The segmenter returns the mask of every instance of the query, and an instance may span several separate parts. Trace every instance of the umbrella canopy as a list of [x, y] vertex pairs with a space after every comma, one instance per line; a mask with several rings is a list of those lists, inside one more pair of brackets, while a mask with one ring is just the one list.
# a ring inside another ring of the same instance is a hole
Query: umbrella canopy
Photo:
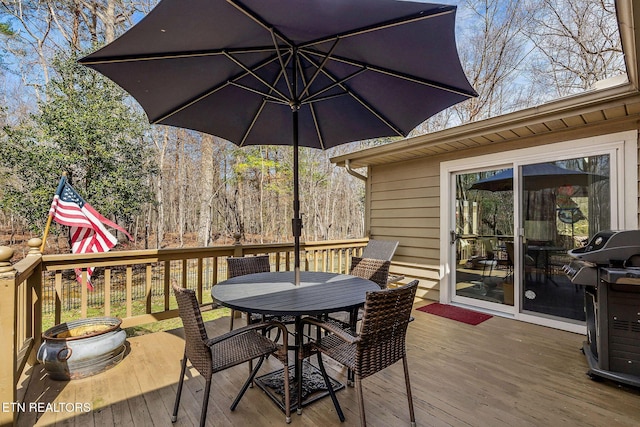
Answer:
[[302, 146], [326, 149], [347, 142], [386, 136], [405, 136], [420, 123], [437, 112], [477, 94], [468, 82], [459, 61], [454, 36], [455, 7], [416, 1], [382, 0], [241, 0], [162, 0], [147, 16], [118, 39], [79, 61], [110, 78], [131, 94], [142, 106], [151, 122], [191, 129], [215, 135], [239, 145], [294, 145], [294, 228], [296, 271], [299, 265], [299, 238], [301, 225], [297, 183], [297, 147]]
[[[551, 188], [557, 188], [565, 186], [586, 186], [590, 183], [604, 179], [607, 179], [607, 177], [590, 173], [563, 168], [550, 163], [540, 163], [538, 164], [523, 165], [522, 171], [525, 182], [524, 190], [534, 191]], [[513, 168], [510, 168], [489, 177], [480, 180], [474, 183], [469, 189], [473, 190], [504, 191], [509, 191], [513, 190]]]

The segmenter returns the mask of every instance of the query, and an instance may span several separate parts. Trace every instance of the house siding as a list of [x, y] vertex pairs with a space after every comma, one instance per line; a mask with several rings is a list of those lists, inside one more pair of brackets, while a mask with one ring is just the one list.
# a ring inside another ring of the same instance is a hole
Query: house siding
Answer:
[[[539, 138], [521, 140], [487, 147], [468, 149], [446, 154], [416, 158], [408, 161], [369, 166], [367, 229], [370, 237], [387, 240], [398, 240], [400, 244], [392, 263], [392, 272], [420, 280], [418, 296], [439, 301], [441, 272], [440, 255], [440, 162], [550, 144], [584, 137], [581, 131], [560, 138], [556, 135], [550, 137], [542, 144]], [[637, 220], [640, 225], [640, 197], [636, 197], [635, 205]], [[637, 185], [637, 194], [640, 195], [640, 180], [636, 179]], [[640, 166], [639, 164], [636, 176], [640, 177]], [[632, 204], [626, 209], [634, 209]], [[640, 148], [637, 156], [640, 160]]]
[[421, 158], [411, 161], [374, 167], [370, 168], [369, 235], [377, 239], [390, 240], [398, 240], [400, 244], [393, 261], [392, 273], [420, 279], [419, 296], [435, 300], [439, 299], [440, 265], [439, 235], [440, 219], [439, 208], [440, 204], [439, 189], [439, 161], [432, 158]]

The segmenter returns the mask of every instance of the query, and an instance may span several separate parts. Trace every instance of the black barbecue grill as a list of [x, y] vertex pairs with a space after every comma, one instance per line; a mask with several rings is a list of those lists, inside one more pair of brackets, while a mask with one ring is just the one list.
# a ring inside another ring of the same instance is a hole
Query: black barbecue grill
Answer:
[[574, 284], [585, 286], [585, 309], [587, 328], [587, 339], [582, 348], [590, 368], [588, 374], [593, 378], [597, 377], [609, 379], [630, 385], [640, 387], [640, 229], [626, 231], [603, 231], [596, 234], [585, 247], [572, 250], [568, 252], [575, 259], [563, 269]]

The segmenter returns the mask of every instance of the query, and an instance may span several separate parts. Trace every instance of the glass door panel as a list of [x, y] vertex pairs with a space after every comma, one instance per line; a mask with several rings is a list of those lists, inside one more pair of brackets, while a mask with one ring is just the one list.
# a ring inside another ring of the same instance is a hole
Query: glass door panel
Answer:
[[505, 305], [514, 306], [514, 271], [513, 254], [508, 251], [513, 248], [514, 206], [512, 185], [513, 168], [469, 173], [460, 173], [455, 175], [456, 186], [455, 205], [455, 230], [452, 234], [452, 242], [455, 246], [456, 261], [455, 278], [455, 295]]
[[520, 260], [522, 283], [522, 311], [584, 322], [584, 291], [582, 287], [574, 285], [562, 271], [562, 267], [569, 262], [568, 250], [581, 246], [598, 231], [609, 229], [611, 224], [610, 175], [610, 155], [598, 155], [589, 157], [525, 165], [519, 168], [522, 183], [520, 228], [524, 231]]

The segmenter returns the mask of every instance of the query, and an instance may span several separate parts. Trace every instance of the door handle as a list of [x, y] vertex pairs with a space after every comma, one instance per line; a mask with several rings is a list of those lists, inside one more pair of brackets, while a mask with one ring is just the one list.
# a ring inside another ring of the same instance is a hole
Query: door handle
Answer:
[[450, 230], [450, 234], [451, 238], [450, 243], [452, 245], [456, 243], [456, 242], [462, 237], [453, 230]]

